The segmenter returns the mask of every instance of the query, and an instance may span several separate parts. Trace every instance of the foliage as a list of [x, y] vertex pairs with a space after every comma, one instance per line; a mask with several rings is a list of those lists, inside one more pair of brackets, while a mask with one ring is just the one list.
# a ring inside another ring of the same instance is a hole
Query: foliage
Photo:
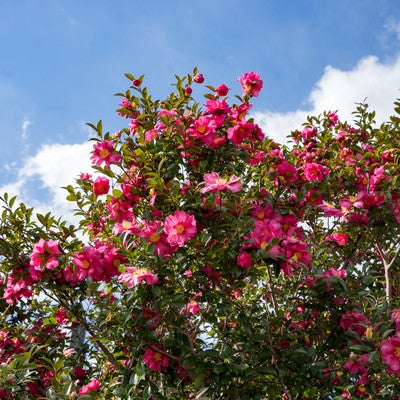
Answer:
[[[76, 183], [67, 187], [68, 200], [74, 203], [80, 220], [78, 228], [48, 214], [43, 216], [4, 194], [0, 230], [1, 281], [0, 358], [0, 398], [34, 399], [292, 399], [394, 398], [400, 392], [399, 279], [400, 192], [399, 187], [399, 116], [377, 127], [367, 104], [358, 104], [353, 124], [339, 121], [335, 111], [309, 117], [302, 128], [291, 133], [288, 145], [279, 145], [267, 137], [248, 114], [264, 83], [254, 71], [239, 77], [242, 94], [230, 105], [227, 86], [207, 87], [205, 105], [197, 104], [191, 94], [205, 80], [196, 68], [191, 75], [176, 78], [175, 91], [162, 101], [153, 100], [141, 77], [125, 74], [132, 84], [121, 96], [119, 113], [128, 126], [115, 134], [103, 131], [102, 123], [93, 124], [93, 174], [82, 173]], [[395, 112], [399, 115], [400, 103], [395, 104]]]

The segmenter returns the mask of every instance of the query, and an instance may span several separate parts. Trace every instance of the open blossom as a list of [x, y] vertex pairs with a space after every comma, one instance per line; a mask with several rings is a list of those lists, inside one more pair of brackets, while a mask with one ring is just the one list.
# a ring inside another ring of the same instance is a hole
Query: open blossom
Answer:
[[244, 269], [247, 269], [251, 267], [252, 265], [252, 259], [250, 255], [246, 252], [241, 252], [237, 257], [237, 264]]
[[191, 136], [203, 140], [203, 138], [211, 134], [214, 134], [216, 130], [217, 126], [214, 120], [208, 116], [200, 116], [199, 118], [194, 121], [191, 127], [187, 129], [187, 133]]
[[215, 193], [219, 191], [226, 190], [230, 191], [235, 193], [240, 191], [243, 185], [239, 182], [239, 178], [233, 174], [229, 179], [225, 178], [221, 178], [218, 173], [212, 172], [204, 175], [204, 179], [205, 185], [199, 192], [203, 194], [209, 192]]
[[328, 175], [329, 171], [327, 168], [317, 163], [308, 163], [303, 166], [303, 169], [305, 178], [309, 181], [322, 181], [326, 175]]
[[240, 77], [238, 79], [242, 87], [242, 91], [243, 95], [248, 95], [256, 97], [258, 96], [263, 86], [263, 82], [259, 75], [260, 74], [258, 74], [254, 72], [249, 72], [244, 74]]
[[196, 221], [193, 215], [190, 215], [183, 211], [177, 210], [174, 214], [166, 217], [164, 227], [164, 231], [167, 235], [167, 239], [168, 243], [172, 246], [176, 246], [183, 247], [186, 241], [192, 239], [196, 234], [197, 230], [196, 225]]
[[99, 381], [95, 378], [93, 378], [88, 384], [81, 387], [78, 392], [80, 396], [86, 395], [93, 391], [97, 390], [100, 386], [101, 385]]
[[46, 241], [42, 238], [34, 245], [33, 250], [31, 256], [31, 266], [38, 271], [43, 270], [43, 268], [52, 269], [56, 268], [59, 264], [57, 257], [61, 252], [57, 242], [53, 240]]
[[253, 133], [257, 129], [257, 125], [253, 123], [244, 120], [240, 120], [232, 127], [228, 128], [227, 135], [228, 139], [232, 141], [234, 144], [239, 145], [245, 140], [251, 137]]
[[330, 241], [335, 241], [339, 246], [343, 246], [348, 244], [348, 237], [346, 234], [338, 232], [339, 233], [334, 233], [326, 237], [325, 240]]
[[351, 330], [355, 332], [360, 336], [364, 336], [366, 332], [367, 326], [370, 326], [371, 324], [365, 315], [359, 312], [348, 312], [343, 314], [340, 321], [340, 325], [342, 329], [346, 331]]
[[118, 164], [121, 159], [121, 155], [115, 152], [114, 143], [110, 141], [104, 140], [106, 141], [98, 142], [93, 146], [93, 152], [91, 156], [91, 160], [95, 165], [99, 166], [103, 163], [105, 163], [108, 169], [110, 166], [110, 164]]
[[155, 371], [160, 372], [162, 367], [167, 367], [169, 364], [169, 357], [166, 355], [148, 346], [143, 356], [143, 362], [149, 367]]
[[381, 346], [382, 359], [388, 366], [388, 372], [400, 376], [400, 337], [392, 337], [382, 341]]
[[126, 284], [128, 288], [132, 288], [140, 284], [143, 280], [149, 285], [153, 285], [158, 283], [158, 276], [153, 273], [149, 270], [145, 268], [131, 267], [126, 267], [125, 272], [121, 273], [119, 277], [118, 276], [119, 281]]
[[[6, 287], [3, 294], [3, 298], [5, 299], [8, 304], [13, 304], [21, 298], [29, 298], [33, 295], [33, 291], [29, 288], [33, 283], [33, 279], [29, 276], [26, 278], [18, 278], [12, 275], [8, 277], [8, 278]], [[19, 270], [14, 271], [18, 274]]]
[[105, 194], [107, 194], [110, 188], [110, 183], [108, 178], [101, 176], [100, 176], [96, 178], [96, 179], [93, 183], [93, 193], [97, 196]]

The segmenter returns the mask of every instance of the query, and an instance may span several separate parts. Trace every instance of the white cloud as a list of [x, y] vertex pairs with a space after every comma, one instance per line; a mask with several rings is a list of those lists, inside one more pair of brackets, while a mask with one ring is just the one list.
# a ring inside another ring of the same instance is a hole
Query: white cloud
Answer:
[[21, 136], [23, 140], [26, 140], [28, 137], [28, 130], [29, 126], [33, 123], [28, 119], [24, 119], [22, 125], [22, 134]]
[[24, 160], [22, 167], [18, 171], [17, 177], [14, 183], [8, 184], [0, 188], [0, 193], [6, 192], [11, 196], [17, 195], [19, 200], [24, 202], [29, 206], [35, 207], [38, 212], [43, 213], [50, 211], [57, 217], [61, 216], [66, 219], [73, 220], [73, 203], [70, 203], [65, 200], [67, 193], [62, 187], [71, 184], [73, 185], [80, 172], [90, 172], [90, 152], [92, 148], [92, 142], [87, 142], [82, 144], [50, 144], [42, 146], [37, 153], [37, 154]]
[[260, 112], [253, 114], [256, 120], [267, 134], [280, 143], [284, 142], [291, 131], [299, 128], [306, 120], [307, 115], [317, 115], [325, 111], [337, 111], [341, 120], [353, 121], [352, 113], [356, 107], [356, 103], [367, 102], [372, 110], [376, 111], [376, 119], [378, 123], [385, 121], [392, 114], [394, 101], [400, 97], [400, 55], [394, 61], [386, 62], [381, 62], [377, 57], [369, 56], [362, 59], [352, 70], [344, 71], [330, 66], [326, 67], [323, 75], [311, 91], [307, 102], [309, 106], [308, 110], [298, 110], [285, 113], [269, 112]]

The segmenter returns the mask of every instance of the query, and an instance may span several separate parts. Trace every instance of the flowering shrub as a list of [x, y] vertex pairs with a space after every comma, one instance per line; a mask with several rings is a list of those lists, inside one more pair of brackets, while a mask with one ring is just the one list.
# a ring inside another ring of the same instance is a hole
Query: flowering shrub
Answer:
[[41, 215], [5, 194], [0, 230], [1, 279], [0, 360], [0, 399], [328, 399], [371, 398], [394, 399], [400, 391], [399, 280], [400, 195], [399, 182], [399, 116], [376, 128], [373, 115], [363, 103], [357, 107], [354, 123], [341, 122], [335, 111], [309, 117], [302, 128], [291, 133], [288, 145], [277, 145], [249, 116], [252, 98], [259, 95], [264, 83], [258, 74], [250, 71], [238, 79], [243, 94], [231, 105], [227, 96], [231, 89], [225, 85], [209, 86], [204, 105], [195, 101], [196, 86], [204, 83], [206, 78], [195, 69], [192, 74], [177, 79], [175, 91], [162, 101], [152, 99], [141, 77], [126, 74], [132, 85], [121, 96], [119, 112], [126, 126], [115, 134], [103, 133], [102, 123], [89, 124], [94, 130], [92, 159], [94, 175], [84, 170], [74, 186], [67, 186], [68, 200], [74, 202], [80, 226], [70, 226], [49, 214]]

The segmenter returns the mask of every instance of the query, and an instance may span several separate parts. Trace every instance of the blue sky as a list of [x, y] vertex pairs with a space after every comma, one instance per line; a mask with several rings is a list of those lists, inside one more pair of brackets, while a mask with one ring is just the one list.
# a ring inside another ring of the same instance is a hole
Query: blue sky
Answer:
[[65, 214], [62, 203], [64, 193], [53, 189], [72, 182], [78, 171], [73, 168], [85, 168], [88, 163], [88, 132], [84, 122], [95, 122], [102, 119], [107, 130], [116, 131], [125, 124], [115, 113], [118, 101], [114, 94], [127, 88], [129, 81], [123, 76], [124, 72], [146, 76], [146, 84], [156, 97], [168, 94], [175, 75], [191, 72], [195, 65], [204, 74], [207, 83], [215, 86], [223, 82], [235, 93], [240, 93], [236, 78], [247, 71], [258, 71], [264, 80], [264, 90], [254, 102], [255, 116], [268, 134], [280, 139], [303, 122], [307, 113], [321, 112], [328, 107], [337, 110], [347, 118], [355, 103], [366, 99], [386, 118], [400, 89], [400, 4], [398, 0], [246, 0], [207, 0], [199, 2], [155, 0], [151, 1], [59, 0], [21, 0], [17, 2], [0, 1], [0, 133], [2, 141], [0, 148], [0, 192], [8, 191], [19, 195], [22, 200], [44, 208], [51, 204]]

